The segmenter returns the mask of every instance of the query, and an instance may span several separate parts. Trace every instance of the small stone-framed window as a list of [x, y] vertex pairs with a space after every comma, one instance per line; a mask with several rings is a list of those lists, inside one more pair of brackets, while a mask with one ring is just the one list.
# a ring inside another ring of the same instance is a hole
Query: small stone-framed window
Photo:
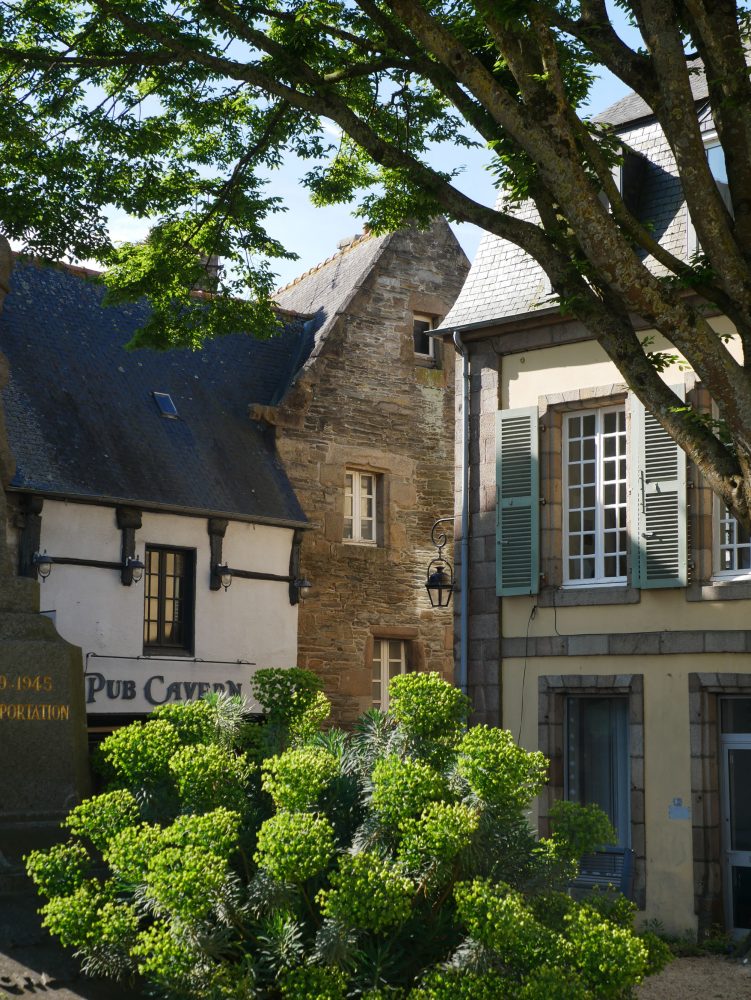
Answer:
[[391, 679], [407, 672], [409, 659], [409, 644], [407, 640], [383, 636], [373, 638], [371, 666], [372, 674], [372, 706], [388, 712], [389, 703], [388, 688]]
[[376, 472], [347, 468], [345, 472], [344, 501], [343, 541], [348, 543], [374, 546], [378, 544], [379, 536], [380, 509], [382, 505], [380, 476]]
[[362, 701], [362, 711], [370, 705], [388, 711], [388, 684], [391, 679], [402, 674], [421, 671], [427, 669], [424, 646], [421, 641], [419, 627], [377, 623], [371, 626], [365, 645], [364, 654], [364, 666], [369, 678], [369, 693], [367, 699]]
[[435, 339], [428, 334], [436, 328], [435, 317], [420, 313], [413, 313], [413, 340], [415, 357], [423, 361], [436, 362], [436, 344]]

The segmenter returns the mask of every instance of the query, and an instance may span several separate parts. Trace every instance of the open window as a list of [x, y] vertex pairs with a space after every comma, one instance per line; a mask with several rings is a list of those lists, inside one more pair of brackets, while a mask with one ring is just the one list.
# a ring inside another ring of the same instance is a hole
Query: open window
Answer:
[[428, 335], [436, 327], [435, 318], [426, 314], [414, 313], [413, 318], [413, 335], [414, 351], [416, 358], [433, 363], [436, 361], [436, 339]]

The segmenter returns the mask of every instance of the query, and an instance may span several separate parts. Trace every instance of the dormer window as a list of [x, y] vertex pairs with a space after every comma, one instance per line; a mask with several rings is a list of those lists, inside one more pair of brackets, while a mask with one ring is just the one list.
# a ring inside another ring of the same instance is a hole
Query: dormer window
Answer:
[[730, 197], [726, 164], [724, 150], [717, 140], [712, 140], [706, 147], [706, 153], [710, 170], [725, 204], [728, 210], [732, 215], [732, 208]]
[[435, 329], [435, 318], [425, 314], [415, 313], [413, 316], [413, 332], [414, 352], [417, 357], [423, 359], [435, 360], [435, 339], [429, 336], [429, 331]]
[[[730, 195], [724, 150], [715, 135], [705, 139], [705, 150], [709, 167], [718, 189], [728, 211], [732, 216], [733, 210]], [[689, 257], [697, 253], [700, 248], [698, 242], [694, 226], [687, 208], [687, 248]]]

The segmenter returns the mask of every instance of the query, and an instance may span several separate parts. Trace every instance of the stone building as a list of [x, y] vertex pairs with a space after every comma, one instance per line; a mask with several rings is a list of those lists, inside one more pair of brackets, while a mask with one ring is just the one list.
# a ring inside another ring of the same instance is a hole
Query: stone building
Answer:
[[[622, 846], [635, 852], [635, 898], [643, 917], [656, 919], [673, 934], [721, 923], [738, 935], [751, 931], [751, 635], [751, 538], [716, 500], [698, 472], [638, 402], [588, 330], [551, 304], [549, 283], [539, 266], [516, 247], [488, 234], [481, 243], [470, 276], [443, 327], [465, 347], [470, 385], [470, 524], [468, 659], [469, 689], [479, 720], [505, 726], [528, 750], [540, 749], [551, 759], [550, 782], [536, 807], [540, 833], [546, 833], [550, 801], [559, 798], [600, 804], [610, 814]], [[637, 179], [630, 193], [637, 215], [651, 222], [663, 245], [686, 260], [697, 247], [669, 145], [647, 104], [632, 94], [603, 115], [628, 150], [620, 180]], [[661, 376], [698, 411], [711, 416], [712, 400], [693, 372], [679, 358]], [[695, 77], [697, 106], [710, 166], [721, 189], [727, 180], [708, 106], [705, 80]], [[738, 358], [742, 351], [731, 322], [715, 312], [709, 320]], [[657, 336], [654, 350], [675, 351]]]
[[[321, 674], [339, 722], [350, 722], [375, 703], [386, 706], [388, 675], [411, 669], [433, 669], [452, 677], [452, 612], [430, 609], [424, 586], [433, 521], [451, 513], [453, 482], [453, 351], [427, 336], [450, 308], [469, 266], [445, 221], [427, 230], [348, 240], [337, 254], [278, 294], [282, 335], [263, 341], [240, 334], [207, 342], [201, 352], [128, 350], [123, 347], [148, 316], [146, 303], [105, 308], [102, 286], [94, 272], [17, 260], [0, 325], [0, 345], [11, 365], [3, 401], [17, 469], [8, 487], [11, 544], [20, 575], [37, 577], [33, 554], [46, 550], [54, 561], [41, 589], [43, 609], [53, 616], [62, 635], [84, 649], [89, 727], [106, 728], [147, 712], [163, 700], [197, 696], [216, 685], [245, 694], [254, 668], [303, 665]], [[141, 584], [135, 582], [127, 561], [137, 557], [146, 564]], [[228, 591], [220, 585], [219, 564], [235, 571]], [[313, 580], [312, 596], [299, 603], [301, 578]]]
[[322, 676], [338, 722], [348, 724], [373, 704], [386, 705], [388, 676], [411, 669], [435, 670], [453, 678], [451, 611], [431, 609], [424, 587], [426, 568], [435, 551], [429, 538], [434, 520], [451, 514], [454, 470], [453, 437], [453, 349], [427, 335], [442, 320], [460, 290], [469, 264], [445, 221], [438, 220], [429, 231], [405, 230], [377, 238], [366, 234], [340, 244], [339, 252], [276, 294], [281, 308], [313, 316], [315, 339], [310, 353], [289, 390], [275, 407], [253, 407], [253, 415], [276, 427], [276, 449], [311, 525], [302, 538], [301, 569], [314, 585], [311, 595], [300, 605], [297, 662]]

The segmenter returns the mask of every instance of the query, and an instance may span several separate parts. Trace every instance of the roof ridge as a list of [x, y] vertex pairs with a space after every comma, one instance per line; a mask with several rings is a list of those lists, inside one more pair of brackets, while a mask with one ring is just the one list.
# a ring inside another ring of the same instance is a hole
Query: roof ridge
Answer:
[[[63, 261], [54, 261], [17, 251], [11, 251], [13, 259], [40, 267], [48, 267], [85, 278], [100, 278], [106, 273], [105, 269], [98, 270]], [[309, 320], [313, 314], [284, 307], [272, 300], [271, 304], [275, 313], [281, 317]], [[193, 298], [207, 300], [215, 296], [211, 292], [203, 289], [194, 289], [191, 294]]]
[[106, 271], [84, 267], [83, 265], [75, 264], [64, 261], [55, 261], [31, 254], [28, 254], [21, 251], [11, 250], [13, 260], [20, 260], [41, 267], [49, 267], [64, 270], [70, 273], [86, 277], [101, 277]]
[[278, 295], [294, 287], [309, 277], [323, 269], [335, 260], [338, 260], [355, 248], [358, 247], [369, 240], [377, 237], [369, 230], [367, 230], [353, 238], [351, 242], [342, 248], [338, 248], [336, 252], [321, 262], [315, 265], [296, 277], [286, 284], [276, 289], [274, 295]]

